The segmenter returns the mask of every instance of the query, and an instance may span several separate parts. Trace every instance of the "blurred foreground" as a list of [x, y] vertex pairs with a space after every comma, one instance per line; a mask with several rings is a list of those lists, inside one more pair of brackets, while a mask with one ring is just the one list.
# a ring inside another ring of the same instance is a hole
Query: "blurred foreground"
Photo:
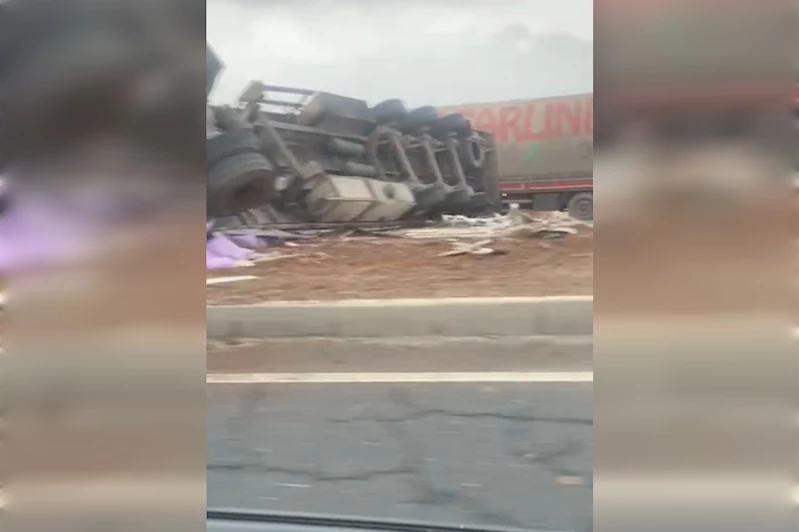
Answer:
[[791, 109], [795, 73], [796, 7], [792, 1], [721, 3], [710, 0], [631, 4], [609, 0], [596, 3], [596, 119], [597, 231], [595, 259], [595, 361], [599, 377], [595, 396], [596, 446], [595, 526], [600, 530], [792, 530], [797, 526], [791, 496], [797, 449], [793, 423], [797, 380], [793, 311], [796, 307], [796, 261], [792, 177], [796, 140]]
[[113, 0], [107, 2], [26, 0], [3, 2], [0, 17], [3, 29], [0, 39], [0, 102], [3, 173], [14, 193], [2, 220], [1, 236], [7, 255], [21, 244], [49, 251], [45, 254], [17, 254], [26, 260], [3, 265], [10, 273], [0, 390], [3, 418], [3, 439], [0, 452], [4, 501], [3, 530], [47, 531], [124, 530], [196, 530], [203, 527], [205, 446], [203, 269], [204, 167], [202, 125], [204, 61], [204, 17], [192, 1], [140, 2]]

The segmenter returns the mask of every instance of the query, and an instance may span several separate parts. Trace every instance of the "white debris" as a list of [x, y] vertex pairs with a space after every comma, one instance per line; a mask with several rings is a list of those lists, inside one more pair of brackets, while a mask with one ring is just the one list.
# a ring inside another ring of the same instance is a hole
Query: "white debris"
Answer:
[[510, 225], [510, 219], [505, 215], [496, 214], [494, 217], [486, 217], [472, 218], [461, 215], [446, 215], [442, 216], [442, 221], [445, 226], [449, 227], [478, 228], [482, 227], [493, 228], [506, 227]]
[[497, 233], [498, 229], [489, 227], [430, 227], [426, 228], [393, 231], [391, 236], [402, 236], [403, 238], [420, 239], [430, 239], [439, 240], [467, 238], [481, 238], [494, 237]]
[[235, 276], [223, 277], [207, 278], [206, 284], [211, 285], [227, 283], [258, 279], [258, 277], [254, 276], [247, 275], [245, 276]]
[[479, 248], [475, 250], [468, 252], [473, 255], [483, 256], [486, 255], [491, 255], [504, 254], [493, 248], [488, 248], [482, 247], [484, 248]]
[[474, 218], [458, 215], [442, 217], [442, 225], [417, 229], [391, 231], [390, 236], [398, 236], [403, 238], [445, 240], [449, 239], [522, 238], [556, 238], [578, 233], [578, 227], [593, 227], [593, 223], [574, 219], [564, 212], [530, 212], [521, 210], [518, 204], [511, 204], [509, 211], [504, 215], [497, 214], [492, 217]]
[[544, 222], [533, 222], [511, 227], [503, 232], [502, 236], [509, 238], [539, 238], [544, 239], [559, 238], [569, 234], [577, 234], [578, 232], [576, 228], [563, 225], [551, 224]]
[[509, 205], [509, 210], [506, 216], [510, 222], [510, 226], [519, 226], [532, 221], [532, 217], [528, 213], [524, 213], [520, 208], [519, 203], [513, 203]]
[[294, 257], [298, 256], [297, 254], [289, 253], [284, 253], [277, 251], [278, 252], [257, 253], [252, 256], [250, 260], [254, 263], [269, 262], [282, 259]]
[[580, 221], [570, 217], [567, 213], [558, 211], [543, 213], [536, 213], [521, 211], [516, 204], [512, 204], [508, 214], [512, 221], [511, 226], [502, 232], [502, 236], [512, 238], [559, 238], [566, 235], [579, 233], [577, 227], [582, 226], [592, 227], [592, 223]]
[[453, 242], [453, 250], [439, 254], [438, 257], [446, 257], [463, 255], [467, 254], [478, 255], [492, 255], [498, 252], [492, 248], [486, 247], [493, 242], [490, 240], [484, 240], [473, 243]]

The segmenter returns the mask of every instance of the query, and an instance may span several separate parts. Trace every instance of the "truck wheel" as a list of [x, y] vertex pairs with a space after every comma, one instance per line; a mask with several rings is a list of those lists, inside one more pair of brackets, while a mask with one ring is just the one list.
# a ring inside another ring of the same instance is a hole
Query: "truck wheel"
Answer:
[[471, 123], [461, 113], [454, 113], [439, 117], [432, 126], [432, 132], [434, 136], [444, 135], [451, 132], [457, 133], [463, 135], [468, 135], [472, 133], [471, 128]]
[[470, 208], [472, 213], [479, 214], [483, 213], [489, 210], [491, 204], [486, 194], [482, 192], [476, 192], [470, 199]]
[[470, 136], [461, 140], [460, 144], [462, 159], [467, 166], [473, 169], [480, 169], [484, 165], [485, 159], [485, 149], [479, 138], [474, 136]]
[[407, 110], [401, 100], [397, 99], [390, 99], [381, 102], [372, 107], [371, 112], [377, 122], [380, 123], [392, 122], [400, 120], [407, 114]]
[[247, 130], [228, 133], [222, 133], [206, 140], [206, 165], [210, 167], [225, 158], [242, 153], [258, 151], [258, 140], [252, 132]]
[[470, 187], [453, 187], [447, 194], [446, 203], [449, 208], [455, 208], [468, 210], [469, 201], [474, 192]]
[[273, 195], [275, 174], [272, 166], [266, 158], [257, 153], [241, 153], [223, 159], [209, 169], [207, 179], [208, 186], [207, 195], [207, 212], [210, 217], [232, 216], [250, 209], [262, 206], [270, 201]]
[[428, 211], [446, 200], [447, 196], [447, 188], [438, 184], [433, 184], [429, 185], [425, 185], [414, 191], [414, 196], [419, 210]]
[[573, 218], [582, 221], [593, 221], [593, 194], [590, 192], [581, 192], [583, 193], [578, 193], [571, 197], [567, 205], [567, 213]]
[[213, 107], [216, 120], [216, 122], [222, 130], [230, 132], [249, 131], [250, 129], [248, 121], [248, 117], [244, 115], [242, 111], [228, 106], [220, 106], [218, 107]]
[[420, 128], [433, 125], [438, 119], [438, 113], [435, 107], [431, 106], [424, 106], [411, 111], [402, 119], [402, 129], [405, 131], [414, 131]]

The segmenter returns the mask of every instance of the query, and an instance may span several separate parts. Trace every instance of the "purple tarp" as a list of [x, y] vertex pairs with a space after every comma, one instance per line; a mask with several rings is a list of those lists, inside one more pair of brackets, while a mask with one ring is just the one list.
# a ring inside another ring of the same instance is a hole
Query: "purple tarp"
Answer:
[[211, 237], [207, 240], [207, 250], [206, 261], [207, 269], [214, 269], [233, 268], [241, 263], [250, 259], [255, 252], [251, 249], [247, 249], [238, 245], [233, 241], [224, 235], [219, 233], [212, 233]]
[[261, 250], [281, 243], [280, 239], [246, 234], [225, 234], [217, 232], [212, 232], [208, 235], [206, 265], [209, 270], [235, 267], [242, 262], [250, 260]]

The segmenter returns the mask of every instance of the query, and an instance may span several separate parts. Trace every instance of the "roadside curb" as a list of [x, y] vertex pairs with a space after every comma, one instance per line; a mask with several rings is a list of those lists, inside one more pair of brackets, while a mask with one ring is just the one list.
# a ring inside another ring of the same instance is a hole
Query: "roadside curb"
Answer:
[[563, 296], [559, 297], [520, 297], [321, 301], [292, 301], [270, 302], [253, 305], [224, 305], [207, 307], [207, 336], [214, 339], [235, 338], [328, 337], [339, 338], [518, 336], [591, 336], [593, 332], [593, 296]]

